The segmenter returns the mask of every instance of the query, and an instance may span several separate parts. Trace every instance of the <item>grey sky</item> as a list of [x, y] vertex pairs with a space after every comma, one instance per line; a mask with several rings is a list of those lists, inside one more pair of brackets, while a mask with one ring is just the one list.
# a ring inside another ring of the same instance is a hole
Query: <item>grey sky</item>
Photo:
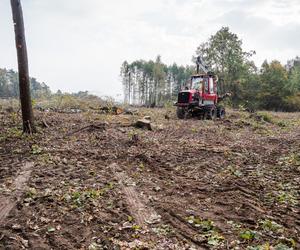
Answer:
[[[122, 92], [119, 74], [120, 65], [125, 60], [131, 61], [137, 59], [154, 59], [159, 53], [165, 63], [191, 64], [191, 57], [200, 43], [205, 41], [219, 29], [223, 26], [227, 26], [242, 39], [246, 50], [256, 50], [257, 54], [253, 59], [259, 66], [264, 59], [278, 59], [283, 63], [300, 54], [300, 0], [108, 0], [22, 0], [23, 4], [30, 64], [30, 74], [40, 81], [44, 81], [54, 90], [71, 91], [88, 90], [99, 95], [110, 95], [114, 97]], [[0, 0], [0, 67], [16, 69], [16, 54], [14, 44], [13, 27], [9, 0]]]

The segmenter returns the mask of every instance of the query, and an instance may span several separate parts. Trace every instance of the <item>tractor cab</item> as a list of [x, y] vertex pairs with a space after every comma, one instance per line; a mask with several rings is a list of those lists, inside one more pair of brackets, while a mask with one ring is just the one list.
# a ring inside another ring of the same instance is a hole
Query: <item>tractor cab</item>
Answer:
[[208, 84], [209, 80], [207, 76], [201, 75], [195, 75], [191, 77], [191, 89], [201, 92], [203, 92], [203, 90], [204, 88], [208, 89]]
[[217, 80], [213, 74], [196, 74], [198, 75], [193, 75], [191, 78], [191, 83], [190, 88], [193, 90], [195, 90], [204, 97], [204, 95], [216, 95], [217, 91]]

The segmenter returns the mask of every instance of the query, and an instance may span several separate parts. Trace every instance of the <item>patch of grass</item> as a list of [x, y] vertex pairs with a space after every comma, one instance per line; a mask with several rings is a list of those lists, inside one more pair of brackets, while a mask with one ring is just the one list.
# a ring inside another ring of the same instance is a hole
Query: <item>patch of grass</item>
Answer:
[[267, 219], [259, 221], [259, 223], [261, 227], [264, 231], [269, 231], [277, 233], [281, 233], [283, 232], [283, 228], [282, 226], [278, 224], [274, 221]]
[[276, 250], [294, 250], [294, 248], [288, 246], [282, 243], [277, 244], [273, 249]]
[[217, 246], [218, 246], [226, 239], [220, 234], [219, 234], [218, 230], [215, 226], [213, 221], [209, 219], [207, 219], [205, 220], [198, 217], [192, 216], [188, 216], [190, 217], [186, 217], [187, 222], [193, 225], [194, 227], [199, 228], [199, 229], [203, 234], [204, 235], [200, 235], [205, 238], [208, 244], [214, 247]]
[[232, 221], [227, 221], [227, 225], [228, 223], [232, 228], [236, 230], [241, 230], [239, 229], [243, 226], [242, 225], [236, 222]]
[[258, 112], [257, 114], [257, 118], [264, 122], [265, 122], [276, 125], [282, 128], [286, 128], [291, 125], [291, 122], [285, 119], [280, 119], [279, 117], [275, 116], [268, 112]]
[[157, 234], [160, 235], [167, 236], [173, 233], [174, 233], [174, 229], [173, 231], [172, 228], [168, 225], [163, 224], [163, 225], [160, 226], [156, 228], [151, 229]]
[[38, 145], [34, 144], [31, 146], [31, 153], [34, 155], [41, 154], [42, 152], [42, 147], [41, 149]]
[[101, 189], [88, 189], [81, 191], [76, 191], [72, 192], [69, 194], [65, 194], [64, 196], [64, 200], [67, 202], [71, 202], [73, 206], [77, 207], [81, 207], [88, 203], [101, 197], [110, 190], [114, 188], [114, 184], [112, 183], [108, 183], [106, 186]]
[[54, 163], [52, 155], [49, 153], [41, 153], [38, 159], [40, 161], [43, 163], [47, 164], [51, 164]]
[[285, 184], [279, 183], [277, 189], [272, 192], [267, 194], [267, 200], [271, 201], [269, 202], [274, 202], [280, 204], [291, 206], [294, 206], [298, 204], [299, 203], [297, 199], [297, 191], [298, 193], [297, 187], [296, 187], [289, 183], [283, 183]]
[[249, 127], [253, 125], [251, 122], [245, 119], [238, 119], [235, 123], [235, 125], [242, 128], [243, 127]]
[[191, 132], [194, 133], [198, 133], [198, 129], [196, 128], [191, 128]]
[[281, 165], [288, 166], [300, 166], [300, 153], [291, 153], [290, 155], [283, 157], [280, 158], [278, 163]]
[[216, 232], [214, 233], [208, 238], [207, 243], [212, 246], [217, 246], [224, 241], [225, 238], [221, 235], [218, 233]]
[[277, 122], [277, 125], [280, 127], [284, 128], [288, 126], [288, 125], [287, 121], [281, 120]]
[[128, 131], [128, 137], [131, 141], [132, 139], [132, 138], [136, 136], [139, 137], [142, 133], [143, 132], [133, 129], [135, 130], [132, 130]]
[[296, 242], [292, 239], [288, 239], [283, 237], [284, 238], [280, 240], [283, 242], [278, 243], [275, 245], [270, 245], [270, 243], [268, 242], [262, 245], [253, 246], [249, 246], [245, 249], [248, 250], [294, 250], [296, 246]]
[[237, 177], [241, 177], [243, 175], [239, 168], [240, 167], [234, 166], [229, 165], [227, 168], [228, 171], [233, 175]]
[[199, 228], [204, 231], [209, 231], [214, 229], [214, 224], [212, 220], [204, 220], [198, 217], [192, 216], [188, 216], [190, 217], [186, 217], [187, 222], [194, 225], [194, 226]]
[[7, 137], [16, 138], [21, 138], [23, 133], [23, 131], [17, 127], [12, 127], [8, 128], [6, 132], [7, 136]]
[[281, 244], [283, 244], [291, 248], [292, 249], [294, 249], [296, 246], [296, 241], [292, 238], [287, 238], [283, 237], [281, 240]]
[[257, 113], [258, 117], [260, 117], [262, 121], [263, 121], [274, 124], [275, 123], [275, 119], [270, 113], [266, 112], [259, 112]]
[[141, 226], [136, 224], [132, 226], [132, 229], [136, 231], [137, 231], [141, 230]]
[[278, 202], [278, 203], [294, 205], [298, 204], [298, 202], [295, 196], [295, 195], [290, 192], [284, 191], [279, 191], [278, 193], [277, 191], [277, 196], [276, 198]]
[[244, 240], [250, 241], [255, 239], [258, 238], [258, 233], [255, 231], [248, 229], [245, 230], [241, 232], [240, 231], [239, 237]]
[[84, 206], [86, 202], [99, 198], [102, 194], [102, 191], [100, 190], [94, 190], [90, 189], [92, 190], [86, 190], [81, 192], [79, 191], [72, 192], [71, 195], [65, 195], [64, 197], [67, 202], [69, 202], [71, 201], [74, 206], [79, 207]]
[[26, 193], [26, 195], [25, 193], [26, 198], [32, 198], [36, 196], [37, 194], [37, 190], [34, 188], [29, 188]]
[[[273, 131], [268, 129], [267, 124], [262, 120], [264, 119], [259, 117], [261, 116], [257, 116], [253, 117], [255, 118], [253, 121], [252, 117], [253, 118], [251, 115], [247, 118], [237, 119], [239, 120], [235, 121], [235, 125], [239, 127], [240, 128], [242, 128], [246, 127], [251, 128], [258, 133], [264, 135], [269, 135], [273, 134]], [[260, 118], [257, 118], [258, 117]]]

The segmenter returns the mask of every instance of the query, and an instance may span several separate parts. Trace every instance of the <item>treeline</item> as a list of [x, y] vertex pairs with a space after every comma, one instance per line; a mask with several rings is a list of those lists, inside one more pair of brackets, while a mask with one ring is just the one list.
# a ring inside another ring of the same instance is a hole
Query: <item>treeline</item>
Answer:
[[275, 60], [269, 63], [265, 61], [259, 70], [253, 73], [248, 74], [243, 78], [234, 82], [234, 91], [236, 99], [236, 104], [240, 104], [255, 110], [258, 109], [262, 109], [276, 111], [300, 111], [300, 58], [298, 57], [289, 61], [286, 65], [282, 65], [279, 61]]
[[[19, 88], [18, 73], [13, 70], [1, 69], [0, 70], [0, 98], [18, 98], [19, 96]], [[35, 98], [47, 97], [47, 96], [51, 95], [51, 93], [50, 89], [45, 83], [41, 83], [39, 82], [34, 78], [30, 78], [30, 86], [32, 97]]]
[[[296, 57], [288, 61], [286, 65], [282, 65], [279, 61], [275, 60], [269, 62], [265, 61], [259, 69], [251, 59], [256, 51], [251, 51], [247, 52], [242, 49], [242, 42], [237, 35], [231, 32], [228, 27], [223, 27], [215, 34], [210, 37], [208, 41], [200, 44], [195, 53], [192, 57], [194, 62], [197, 56], [201, 56], [209, 68], [217, 74], [219, 79], [219, 95], [229, 91], [231, 94], [228, 104], [234, 107], [243, 107], [253, 109], [262, 109], [278, 111], [300, 111], [300, 58]], [[179, 90], [189, 81], [191, 75], [195, 73], [195, 66], [178, 66], [175, 64], [169, 66], [163, 63], [159, 55], [155, 61], [148, 61], [140, 60], [129, 63], [126, 61], [122, 64], [121, 73], [125, 99], [125, 103], [147, 105], [161, 105], [170, 101], [175, 101]]]
[[158, 56], [155, 61], [148, 61], [140, 60], [129, 63], [126, 60], [122, 65], [121, 70], [121, 74], [125, 99], [125, 103], [150, 106], [154, 106], [161, 105], [175, 98], [179, 90], [185, 85], [187, 80], [194, 71], [194, 66], [179, 66], [175, 63], [172, 65], [167, 65], [162, 62], [160, 56]]
[[[36, 78], [30, 77], [30, 88], [33, 99], [40, 99], [51, 100], [56, 97], [60, 98], [63, 97], [66, 99], [74, 97], [81, 99], [102, 99], [91, 94], [87, 91], [80, 91], [76, 93], [64, 93], [60, 90], [57, 90], [57, 92], [52, 92], [49, 87], [43, 82], [41, 83], [36, 80]], [[0, 69], [0, 98], [19, 98], [19, 88], [18, 73], [13, 70]]]

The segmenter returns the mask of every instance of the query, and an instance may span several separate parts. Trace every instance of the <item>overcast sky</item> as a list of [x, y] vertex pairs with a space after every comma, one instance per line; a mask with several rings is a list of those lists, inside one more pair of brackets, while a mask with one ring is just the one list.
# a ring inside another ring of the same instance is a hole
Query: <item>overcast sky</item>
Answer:
[[[110, 95], [115, 97], [123, 92], [119, 76], [120, 66], [124, 60], [132, 61], [138, 59], [154, 59], [159, 53], [165, 63], [191, 64], [191, 58], [199, 44], [205, 41], [213, 34], [223, 26], [227, 26], [243, 40], [245, 50], [256, 50], [257, 55], [253, 58], [259, 67], [264, 59], [270, 60], [277, 59], [284, 63], [288, 60], [300, 54], [300, 0], [23, 0], [23, 9], [25, 21], [30, 68], [30, 75], [48, 84], [53, 91], [59, 90], [72, 92], [86, 90], [99, 95]], [[16, 54], [14, 44], [13, 27], [9, 0], [0, 0], [0, 68], [16, 68]]]

